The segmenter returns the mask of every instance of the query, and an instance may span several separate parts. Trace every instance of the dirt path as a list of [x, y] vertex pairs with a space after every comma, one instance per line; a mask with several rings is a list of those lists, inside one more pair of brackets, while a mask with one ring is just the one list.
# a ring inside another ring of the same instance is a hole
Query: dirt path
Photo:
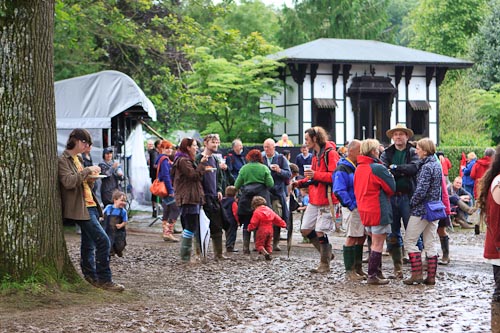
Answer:
[[[325, 275], [313, 275], [308, 270], [317, 264], [318, 256], [310, 245], [293, 247], [290, 260], [283, 254], [276, 254], [270, 263], [240, 254], [234, 254], [231, 260], [186, 266], [178, 263], [178, 244], [162, 242], [159, 233], [129, 232], [126, 256], [112, 259], [113, 278], [126, 286], [127, 291], [119, 295], [90, 288], [79, 293], [63, 293], [39, 302], [37, 307], [26, 310], [0, 299], [0, 332], [284, 332], [490, 332], [490, 297], [493, 286], [491, 267], [480, 260], [483, 235], [474, 236], [472, 232], [464, 233], [455, 232], [452, 236], [452, 265], [438, 267], [437, 286], [404, 286], [401, 281], [393, 281], [387, 286], [369, 286], [362, 282], [345, 282], [341, 249], [343, 242], [341, 235], [332, 237], [335, 247], [336, 258], [332, 265], [332, 273]], [[76, 261], [79, 257], [79, 236], [69, 232], [66, 237], [71, 256]], [[388, 273], [392, 267], [389, 257], [384, 257], [384, 271]], [[409, 274], [409, 266], [405, 266], [405, 275]], [[301, 237], [295, 234], [295, 243]]]

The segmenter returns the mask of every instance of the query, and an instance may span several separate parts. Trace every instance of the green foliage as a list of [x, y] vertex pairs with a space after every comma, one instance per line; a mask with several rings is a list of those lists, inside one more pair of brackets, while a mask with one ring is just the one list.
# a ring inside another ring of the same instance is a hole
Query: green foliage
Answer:
[[239, 5], [233, 4], [230, 5], [226, 14], [215, 21], [215, 24], [224, 28], [224, 30], [230, 30], [234, 29], [240, 31], [241, 36], [248, 36], [254, 32], [258, 32], [266, 40], [272, 43], [276, 42], [276, 36], [279, 29], [278, 20], [278, 16], [271, 6], [266, 6], [261, 0], [242, 0]]
[[371, 0], [342, 0], [336, 1], [332, 6], [332, 1], [328, 0], [304, 0], [300, 1], [296, 0], [294, 8], [287, 8], [282, 11], [282, 16], [280, 20], [281, 29], [278, 35], [279, 44], [283, 47], [290, 47], [320, 38], [347, 38], [385, 40], [387, 39], [387, 30], [389, 26], [387, 11], [388, 0], [377, 1]]
[[409, 17], [409, 25], [405, 33], [409, 42], [409, 46], [428, 51], [451, 56], [460, 56], [466, 54], [469, 39], [477, 33], [479, 25], [484, 15], [486, 8], [485, 4], [486, 0], [422, 0], [416, 9], [410, 12]]
[[478, 107], [469, 97], [471, 88], [469, 79], [470, 75], [470, 70], [468, 71], [461, 71], [455, 75], [455, 79], [446, 79], [440, 89], [440, 117], [439, 121], [440, 127], [440, 144], [447, 146], [489, 145], [490, 141], [488, 135], [485, 131], [485, 118], [478, 114]]
[[495, 84], [500, 82], [500, 0], [491, 0], [488, 7], [492, 9], [487, 17], [483, 20], [478, 33], [472, 41], [470, 49], [471, 56], [475, 64], [475, 76], [480, 88], [488, 90]]
[[495, 145], [500, 143], [500, 130], [499, 132], [500, 124], [500, 84], [494, 84], [489, 91], [483, 90], [474, 90], [472, 94], [471, 99], [479, 108], [479, 115], [483, 116], [486, 120], [486, 127], [488, 131], [491, 138]]

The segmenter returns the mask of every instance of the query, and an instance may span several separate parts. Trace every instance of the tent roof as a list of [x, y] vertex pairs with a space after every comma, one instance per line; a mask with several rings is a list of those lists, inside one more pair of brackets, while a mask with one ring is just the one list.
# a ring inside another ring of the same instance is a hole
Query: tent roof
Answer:
[[111, 128], [111, 118], [133, 107], [141, 107], [153, 121], [156, 121], [156, 110], [153, 104], [135, 82], [130, 77], [123, 73], [116, 71], [104, 71], [96, 73], [59, 81], [55, 82], [56, 114], [56, 129], [72, 129], [76, 127], [91, 128]]
[[295, 46], [274, 54], [269, 57], [276, 60], [285, 60], [290, 63], [316, 63], [320, 62], [345, 64], [346, 63], [361, 63], [405, 65], [422, 65], [441, 66], [451, 68], [464, 68], [471, 67], [473, 63], [465, 60], [405, 47], [372, 40], [340, 39], [326, 38], [322, 38], [313, 41]]

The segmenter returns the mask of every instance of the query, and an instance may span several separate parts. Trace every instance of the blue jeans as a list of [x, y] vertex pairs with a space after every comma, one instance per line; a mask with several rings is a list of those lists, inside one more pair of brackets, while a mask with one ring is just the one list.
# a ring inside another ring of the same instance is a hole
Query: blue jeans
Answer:
[[81, 258], [80, 263], [82, 272], [84, 277], [88, 277], [95, 281], [102, 282], [107, 282], [112, 281], [112, 276], [110, 268], [110, 261], [109, 257], [110, 251], [110, 241], [105, 231], [99, 222], [99, 213], [96, 207], [89, 207], [90, 220], [84, 221], [77, 221], [81, 228]]
[[[389, 252], [393, 248], [403, 247], [403, 240], [401, 232], [401, 218], [406, 231], [408, 223], [410, 216], [410, 198], [408, 194], [404, 194], [402, 195], [395, 195], [391, 197], [391, 202], [393, 217], [393, 221], [391, 227], [391, 233], [387, 237], [387, 247]], [[419, 237], [417, 244], [418, 247], [421, 251], [423, 247], [422, 237]]]

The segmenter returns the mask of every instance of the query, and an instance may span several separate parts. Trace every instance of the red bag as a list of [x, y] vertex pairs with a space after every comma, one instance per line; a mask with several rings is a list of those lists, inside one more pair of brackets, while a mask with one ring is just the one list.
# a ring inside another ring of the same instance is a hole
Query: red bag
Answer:
[[155, 179], [150, 187], [150, 192], [154, 195], [160, 197], [165, 197], [169, 195], [168, 191], [164, 182], [159, 180], [158, 176], [160, 169], [161, 163], [168, 157], [164, 156], [159, 160], [159, 162], [157, 168], [157, 172], [156, 179]]

